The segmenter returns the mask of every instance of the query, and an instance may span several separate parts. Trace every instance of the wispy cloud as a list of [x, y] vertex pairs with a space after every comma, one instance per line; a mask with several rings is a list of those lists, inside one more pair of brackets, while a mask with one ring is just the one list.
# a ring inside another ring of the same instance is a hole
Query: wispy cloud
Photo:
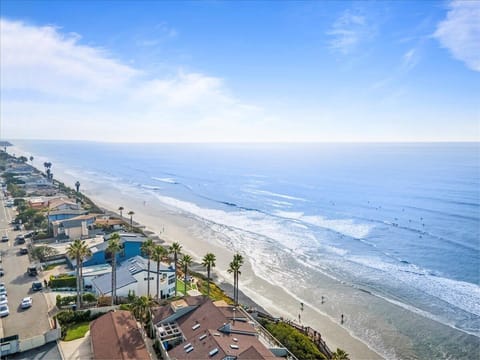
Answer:
[[[260, 130], [255, 137], [271, 134], [269, 127], [262, 125], [267, 118], [260, 107], [245, 103], [231, 94], [223, 79], [196, 72], [188, 72], [178, 68], [161, 79], [112, 57], [104, 50], [80, 44], [80, 36], [62, 34], [60, 30], [51, 26], [32, 26], [22, 22], [0, 19], [0, 78], [2, 127], [6, 136], [19, 136], [27, 138], [51, 138], [60, 136], [68, 139], [80, 139], [130, 141], [177, 141], [240, 140], [252, 135], [250, 125], [254, 122]], [[78, 131], [80, 123], [83, 131]]]
[[401, 68], [404, 72], [408, 72], [409, 71], [415, 67], [418, 61], [418, 54], [417, 49], [413, 48], [411, 49], [410, 49], [403, 55]]
[[178, 31], [172, 27], [167, 24], [169, 23], [164, 22], [160, 22], [154, 26], [153, 31], [149, 31], [149, 36], [142, 39], [137, 40], [137, 45], [144, 47], [151, 47], [156, 46], [168, 40], [175, 39], [178, 35]]
[[465, 63], [467, 67], [475, 71], [480, 71], [480, 1], [453, 1], [449, 4], [446, 18], [438, 24], [435, 33], [432, 35], [440, 42], [441, 46], [448, 49], [454, 58]]
[[373, 27], [367, 21], [367, 17], [359, 13], [355, 13], [350, 10], [346, 10], [342, 14], [333, 24], [327, 33], [331, 38], [329, 45], [332, 50], [344, 54], [348, 54], [355, 50], [359, 44], [372, 38], [375, 32]]

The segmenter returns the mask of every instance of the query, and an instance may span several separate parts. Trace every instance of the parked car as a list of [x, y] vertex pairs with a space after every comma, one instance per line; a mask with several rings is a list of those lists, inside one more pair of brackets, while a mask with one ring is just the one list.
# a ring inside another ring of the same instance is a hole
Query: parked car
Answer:
[[3, 235], [5, 236], [2, 236], [1, 241], [4, 242], [8, 242], [9, 241], [9, 237], [7, 235]]
[[36, 267], [37, 266], [32, 265], [27, 268], [27, 272], [29, 276], [34, 276], [38, 275], [38, 271]]
[[8, 304], [8, 299], [6, 295], [0, 295], [0, 305], [3, 305]]
[[41, 282], [37, 281], [36, 281], [32, 283], [32, 289], [33, 291], [37, 291], [42, 290], [43, 287]]
[[6, 305], [0, 305], [0, 317], [4, 317], [9, 315], [9, 309], [8, 305], [4, 304]]
[[16, 238], [17, 243], [19, 244], [23, 244], [25, 243], [25, 239], [24, 235], [18, 235]]
[[5, 274], [4, 269], [2, 268], [0, 268], [0, 276], [4, 276]]
[[27, 309], [31, 307], [33, 302], [31, 297], [26, 297], [22, 299], [21, 306], [22, 309]]
[[20, 253], [22, 255], [28, 254], [28, 249], [26, 248], [20, 248], [19, 254]]
[[28, 232], [23, 235], [25, 239], [26, 238], [29, 238], [33, 236], [34, 235], [34, 231], [30, 231]]

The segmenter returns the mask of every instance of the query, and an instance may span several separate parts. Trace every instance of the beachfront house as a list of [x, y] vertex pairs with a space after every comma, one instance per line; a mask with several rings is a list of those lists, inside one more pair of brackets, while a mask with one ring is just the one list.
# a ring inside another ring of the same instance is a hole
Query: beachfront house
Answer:
[[[140, 256], [136, 256], [125, 261], [118, 266], [116, 270], [117, 288], [117, 296], [127, 297], [132, 292], [138, 296], [147, 295], [148, 279], [148, 260]], [[175, 287], [175, 283], [174, 268], [166, 264], [161, 263], [160, 269], [158, 273], [160, 281], [158, 291], [160, 298], [167, 298], [174, 295]], [[111, 274], [105, 274], [92, 279], [93, 291], [99, 295], [104, 296], [110, 296], [112, 291]], [[156, 282], [157, 276], [157, 266], [155, 261], [150, 261], [150, 295], [155, 296], [157, 292]]]
[[63, 220], [59, 220], [51, 222], [53, 232], [53, 236], [62, 239], [69, 239], [71, 240], [88, 238], [89, 234], [89, 229], [92, 228], [95, 221], [95, 215], [81, 215], [69, 219]]
[[262, 335], [257, 331], [256, 324], [244, 313], [222, 301], [212, 302], [209, 298], [202, 296], [190, 296], [160, 307], [153, 310], [153, 322], [157, 339], [159, 340], [163, 359], [238, 359], [281, 359], [287, 355], [287, 350], [279, 346], [267, 346], [258, 339]]
[[134, 317], [131, 312], [123, 310], [119, 310], [112, 312], [108, 312], [90, 323], [90, 329], [92, 359], [151, 359], [144, 341], [142, 334]]

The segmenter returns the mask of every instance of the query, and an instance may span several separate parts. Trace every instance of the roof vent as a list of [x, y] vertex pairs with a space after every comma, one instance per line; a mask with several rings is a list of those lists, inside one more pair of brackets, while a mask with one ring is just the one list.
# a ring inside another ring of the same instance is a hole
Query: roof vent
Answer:
[[217, 349], [219, 348], [215, 348], [209, 352], [209, 356], [211, 357], [217, 354], [219, 350]]
[[200, 326], [199, 322], [198, 324], [197, 324], [193, 326], [192, 325], [192, 330], [195, 330], [199, 328]]
[[185, 349], [185, 352], [188, 353], [194, 350], [194, 349], [191, 345], [189, 348]]
[[185, 345], [184, 348], [185, 349], [186, 349], [192, 346], [191, 343], [189, 343]]
[[238, 342], [238, 338], [234, 338], [232, 339], [234, 342]]
[[212, 335], [217, 336], [221, 336], [221, 334], [219, 333], [215, 333]]
[[199, 339], [200, 340], [202, 340], [206, 338], [207, 336], [207, 334], [204, 334], [200, 336]]
[[235, 349], [239, 349], [239, 346], [235, 344], [230, 344], [230, 348]]

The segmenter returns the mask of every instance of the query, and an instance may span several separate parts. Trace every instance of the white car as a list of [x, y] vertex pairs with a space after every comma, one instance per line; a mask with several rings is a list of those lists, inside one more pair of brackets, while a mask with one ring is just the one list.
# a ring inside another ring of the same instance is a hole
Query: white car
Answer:
[[0, 305], [4, 305], [8, 304], [8, 299], [6, 295], [0, 295]]
[[0, 317], [4, 317], [9, 315], [9, 309], [8, 305], [4, 304], [6, 305], [0, 305]]
[[30, 297], [26, 297], [22, 299], [21, 306], [22, 309], [26, 309], [31, 307], [32, 305], [32, 298]]

